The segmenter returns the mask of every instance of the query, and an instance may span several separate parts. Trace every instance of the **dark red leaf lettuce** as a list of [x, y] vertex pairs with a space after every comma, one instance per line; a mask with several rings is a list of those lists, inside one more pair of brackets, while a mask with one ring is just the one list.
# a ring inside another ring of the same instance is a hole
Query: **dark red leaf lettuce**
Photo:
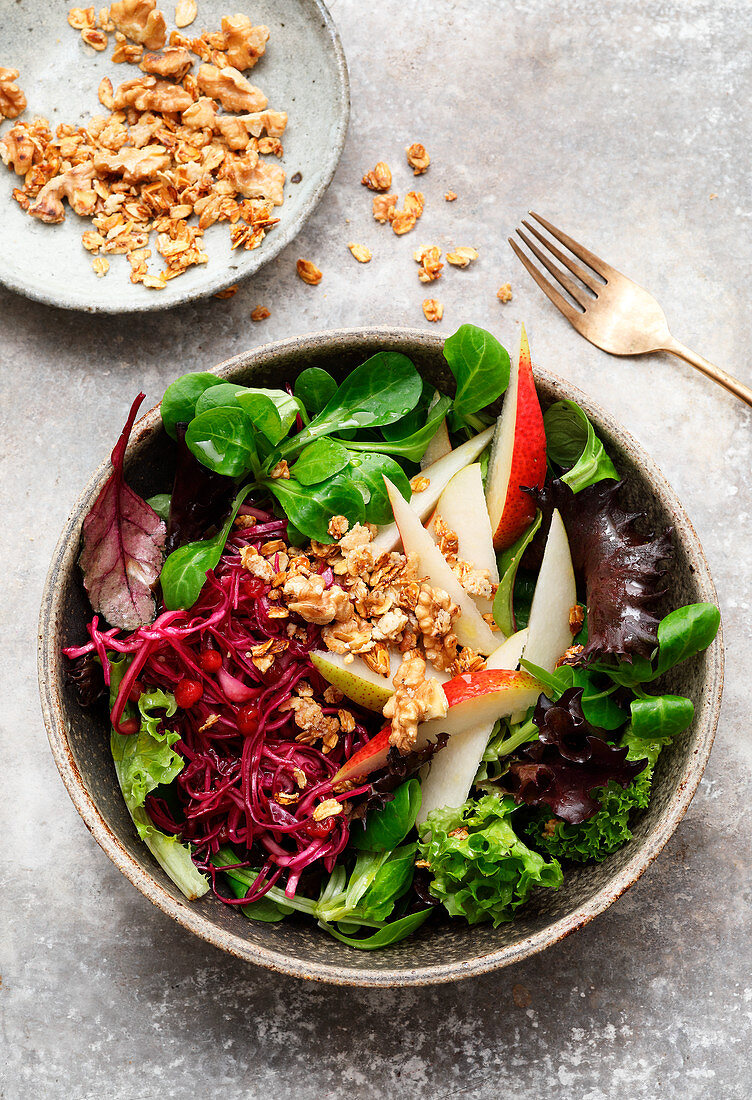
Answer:
[[630, 761], [626, 759], [628, 748], [615, 746], [604, 739], [604, 731], [590, 725], [584, 718], [581, 707], [583, 688], [570, 688], [555, 704], [543, 694], [540, 698], [532, 719], [539, 728], [539, 741], [520, 750], [515, 761], [503, 778], [504, 785], [518, 802], [531, 806], [547, 805], [559, 817], [570, 824], [578, 824], [592, 817], [600, 808], [600, 803], [590, 795], [593, 790], [607, 785], [610, 779], [626, 788], [646, 766], [647, 760]]
[[180, 545], [207, 537], [211, 529], [218, 526], [228, 513], [233, 493], [234, 483], [225, 476], [214, 473], [196, 459], [185, 443], [186, 424], [179, 423], [175, 425], [176, 431], [176, 464], [165, 549], [169, 554]]
[[113, 470], [83, 523], [83, 548], [80, 559], [84, 582], [94, 611], [104, 616], [111, 625], [124, 630], [132, 630], [153, 620], [156, 612], [156, 606], [152, 590], [159, 576], [166, 533], [165, 525], [150, 506], [125, 483], [123, 471], [124, 454], [133, 424], [144, 397], [143, 392], [134, 400], [127, 422], [111, 456]]
[[588, 620], [588, 641], [577, 662], [585, 664], [606, 656], [629, 660], [634, 654], [649, 658], [656, 647], [658, 621], [653, 609], [664, 592], [661, 582], [665, 572], [665, 564], [672, 551], [671, 528], [658, 535], [642, 535], [636, 528], [644, 513], [624, 511], [617, 502], [621, 483], [602, 481], [575, 494], [565, 483], [557, 480], [546, 485], [538, 498], [549, 517], [554, 507], [560, 511], [567, 532], [575, 571], [585, 579]]

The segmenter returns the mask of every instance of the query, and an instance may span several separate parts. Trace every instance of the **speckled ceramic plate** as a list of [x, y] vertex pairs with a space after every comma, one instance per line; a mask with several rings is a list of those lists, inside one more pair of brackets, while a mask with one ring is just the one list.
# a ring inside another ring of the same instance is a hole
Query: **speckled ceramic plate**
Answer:
[[[161, 290], [148, 290], [129, 281], [130, 269], [125, 256], [111, 256], [111, 270], [105, 278], [97, 278], [80, 238], [91, 223], [69, 211], [61, 225], [45, 225], [23, 213], [11, 194], [19, 179], [0, 163], [0, 281], [12, 289], [47, 304], [93, 312], [122, 312], [163, 309], [211, 294], [255, 273], [294, 238], [321, 199], [333, 176], [343, 148], [349, 116], [349, 87], [346, 63], [337, 30], [322, 0], [255, 0], [247, 13], [271, 29], [267, 52], [248, 75], [267, 94], [270, 107], [287, 111], [290, 120], [284, 137], [285, 201], [278, 211], [281, 220], [255, 251], [231, 250], [227, 223], [208, 228], [204, 238], [209, 263], [194, 267]], [[115, 86], [140, 72], [128, 64], [111, 64], [113, 36], [106, 52], [94, 52], [67, 23], [68, 0], [0, 0], [0, 65], [20, 70], [19, 83], [27, 96], [28, 108], [22, 118], [46, 117], [54, 127], [62, 121], [79, 123], [103, 111], [96, 94], [101, 77], [108, 75]], [[219, 29], [221, 16], [237, 11], [231, 0], [198, 0], [198, 17], [185, 33], [197, 35], [204, 29]], [[174, 0], [158, 3], [167, 20], [168, 30], [174, 29]], [[299, 172], [300, 183], [289, 182]]]
[[[454, 980], [500, 968], [552, 945], [602, 912], [640, 876], [666, 843], [687, 809], [707, 762], [719, 714], [723, 674], [721, 637], [706, 651], [672, 671], [665, 688], [694, 699], [695, 721], [659, 758], [650, 806], [634, 825], [634, 839], [600, 865], [568, 869], [560, 891], [540, 890], [518, 913], [514, 921], [494, 929], [487, 925], [469, 927], [458, 921], [437, 926], [427, 924], [412, 937], [380, 952], [363, 952], [334, 941], [310, 922], [288, 919], [275, 925], [254, 923], [210, 896], [189, 904], [139, 841], [119, 791], [109, 751], [109, 735], [105, 716], [81, 709], [65, 682], [62, 646], [81, 642], [90, 613], [77, 564], [82, 522], [111, 470], [106, 462], [95, 472], [79, 498], [59, 540], [47, 580], [40, 616], [39, 671], [43, 711], [54, 758], [74, 803], [90, 831], [115, 864], [141, 892], [175, 920], [209, 942], [241, 958], [292, 975], [340, 984], [386, 986], [407, 986]], [[675, 549], [665, 609], [696, 601], [718, 602], [700, 543], [683, 508], [655, 464], [621, 427], [570, 384], [536, 367], [536, 384], [544, 405], [563, 397], [580, 402], [625, 478], [627, 506], [645, 511], [654, 528], [673, 526]], [[316, 334], [258, 348], [239, 355], [217, 368], [219, 377], [241, 383], [266, 386], [293, 380], [304, 367], [319, 366], [341, 376], [379, 349], [399, 350], [410, 357], [424, 376], [449, 393], [452, 380], [442, 354], [442, 336], [409, 330], [367, 329]], [[138, 422], [127, 452], [127, 474], [132, 485], [145, 496], [165, 489], [172, 481], [172, 444], [162, 429], [158, 406]]]

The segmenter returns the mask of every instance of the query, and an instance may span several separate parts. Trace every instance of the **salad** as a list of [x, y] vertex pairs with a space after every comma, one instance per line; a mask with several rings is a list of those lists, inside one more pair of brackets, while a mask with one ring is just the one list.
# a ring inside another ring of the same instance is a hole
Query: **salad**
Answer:
[[489, 332], [464, 324], [443, 346], [455, 383], [453, 397], [436, 391], [400, 352], [379, 352], [339, 381], [317, 366], [302, 370], [291, 387], [272, 389], [231, 384], [210, 373], [187, 373], [167, 388], [160, 405], [164, 429], [174, 442], [174, 481], [146, 501], [124, 479], [124, 454], [143, 394], [137, 398], [112, 455], [112, 471], [83, 524], [80, 570], [94, 612], [82, 644], [66, 648], [70, 678], [84, 706], [108, 704], [114, 770], [139, 836], [187, 899], [210, 892], [254, 921], [275, 922], [299, 914], [354, 949], [377, 949], [404, 939], [427, 920], [506, 923], [535, 892], [560, 888], [568, 866], [606, 859], [631, 839], [635, 816], [648, 805], [658, 754], [693, 722], [693, 702], [661, 690], [662, 675], [710, 645], [719, 627], [718, 609], [706, 603], [676, 608], [661, 617], [672, 550], [671, 531], [647, 533], [642, 515], [622, 507], [620, 475], [581, 407], [566, 399], [540, 408], [525, 331], [512, 358]]

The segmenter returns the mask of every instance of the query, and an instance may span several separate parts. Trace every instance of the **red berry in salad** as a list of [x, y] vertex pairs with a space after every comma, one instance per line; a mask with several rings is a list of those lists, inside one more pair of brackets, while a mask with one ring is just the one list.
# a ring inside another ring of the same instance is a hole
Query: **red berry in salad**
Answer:
[[120, 733], [126, 735], [134, 735], [139, 731], [140, 725], [139, 721], [134, 718], [129, 718], [121, 722], [119, 728]]
[[201, 652], [199, 660], [202, 669], [208, 673], [216, 673], [222, 666], [222, 658], [219, 652], [213, 649], [206, 649]]
[[177, 705], [183, 709], [188, 709], [196, 704], [203, 697], [203, 685], [198, 681], [185, 678], [178, 682], [174, 692]]
[[132, 685], [128, 697], [130, 702], [137, 703], [141, 696], [144, 694], [145, 690], [144, 684], [140, 680], [135, 680]]
[[258, 709], [255, 704], [251, 703], [243, 706], [238, 710], [237, 717], [237, 725], [239, 732], [246, 736], [250, 736], [256, 733], [258, 726]]

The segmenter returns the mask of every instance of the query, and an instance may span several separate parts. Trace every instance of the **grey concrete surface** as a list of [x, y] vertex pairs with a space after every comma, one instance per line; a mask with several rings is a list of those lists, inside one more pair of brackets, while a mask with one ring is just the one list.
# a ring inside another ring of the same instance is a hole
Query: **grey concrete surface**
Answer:
[[[56, 312], [0, 291], [0, 362], [2, 369], [2, 755], [0, 770], [0, 1006], [1, 1020], [0, 1095], [8, 1100], [155, 1100], [159, 1098], [449, 1098], [739, 1098], [752, 1095], [749, 1049], [752, 1038], [749, 690], [752, 508], [750, 412], [682, 365], [658, 358], [629, 362], [613, 360], [582, 342], [552, 310], [513, 259], [504, 238], [529, 206], [559, 222], [660, 296], [677, 336], [751, 383], [747, 305], [752, 264], [749, 94], [752, 26], [744, 0], [558, 0], [381, 1], [336, 0], [331, 9], [341, 28], [352, 74], [353, 116], [346, 152], [330, 193], [298, 241], [228, 301], [211, 300], [164, 315], [122, 321]], [[40, 720], [34, 662], [36, 615], [43, 578], [59, 527], [87, 474], [108, 452], [139, 386], [156, 402], [168, 380], [184, 369], [206, 367], [250, 344], [322, 327], [377, 322], [420, 324], [423, 293], [411, 252], [425, 243], [476, 245], [481, 259], [466, 271], [447, 270], [434, 292], [445, 304], [444, 332], [472, 320], [511, 340], [517, 321], [526, 320], [536, 360], [585, 388], [631, 430], [662, 465], [697, 525], [719, 588], [728, 645], [727, 686], [720, 730], [706, 777], [678, 834], [643, 879], [596, 922], [547, 953], [506, 971], [460, 985], [394, 993], [307, 986], [225, 958], [175, 927], [124, 881], [92, 842], [57, 777]], [[420, 185], [428, 200], [420, 228], [401, 240], [373, 222], [359, 175], [381, 157], [392, 164], [399, 193], [409, 186], [402, 150], [412, 140], [424, 141], [434, 161]], [[301, 284], [293, 268], [299, 255], [320, 263], [325, 279], [317, 289]], [[373, 263], [358, 267], [345, 248], [352, 239], [373, 248]], [[249, 312], [260, 303], [273, 311], [264, 324], [251, 324]], [[515, 299], [502, 307], [494, 292], [511, 279]], [[457, 203], [443, 203], [446, 188], [457, 191]]]

